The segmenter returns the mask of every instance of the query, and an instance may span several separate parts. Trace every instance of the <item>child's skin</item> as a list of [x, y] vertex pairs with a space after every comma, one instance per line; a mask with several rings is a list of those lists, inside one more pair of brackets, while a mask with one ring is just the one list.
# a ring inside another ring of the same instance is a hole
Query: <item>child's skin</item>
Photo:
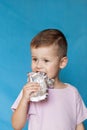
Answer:
[[[53, 78], [54, 80], [54, 88], [57, 89], [62, 89], [66, 87], [66, 85], [59, 80], [59, 73], [60, 69], [63, 69], [66, 65], [68, 60], [67, 57], [59, 57], [58, 54], [58, 47], [55, 45], [50, 45], [50, 46], [35, 48], [31, 48], [32, 60], [32, 71], [35, 72], [45, 72], [50, 79]], [[19, 104], [17, 109], [15, 111], [12, 117], [12, 123], [14, 130], [22, 130], [22, 129], [24, 126], [26, 122], [27, 118], [27, 113], [30, 100], [30, 96], [32, 92], [33, 93], [39, 91], [40, 87], [38, 83], [34, 83], [28, 82], [23, 88], [23, 95], [21, 100]], [[84, 130], [83, 124], [82, 123], [78, 125], [77, 124], [76, 130]]]

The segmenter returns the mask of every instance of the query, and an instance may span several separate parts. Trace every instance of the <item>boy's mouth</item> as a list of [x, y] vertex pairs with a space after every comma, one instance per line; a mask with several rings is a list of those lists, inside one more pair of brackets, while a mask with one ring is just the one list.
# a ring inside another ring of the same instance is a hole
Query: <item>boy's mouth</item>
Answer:
[[42, 74], [47, 75], [46, 72], [40, 71], [36, 71], [36, 73], [44, 73]]
[[47, 77], [47, 74], [46, 73], [41, 71], [37, 71], [36, 73], [38, 73], [44, 76], [46, 75]]

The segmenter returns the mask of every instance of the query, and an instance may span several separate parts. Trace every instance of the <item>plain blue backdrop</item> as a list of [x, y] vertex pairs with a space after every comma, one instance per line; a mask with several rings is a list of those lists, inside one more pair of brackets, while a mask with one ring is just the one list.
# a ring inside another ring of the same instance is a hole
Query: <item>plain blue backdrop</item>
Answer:
[[[0, 130], [12, 130], [11, 121], [12, 112], [10, 108], [26, 81], [27, 77], [27, 72], [31, 71], [31, 65], [30, 50], [29, 46], [30, 42], [34, 35], [35, 35], [40, 31], [47, 28], [57, 28], [63, 31], [67, 39], [68, 43], [68, 54], [69, 62], [66, 68], [62, 71], [61, 72], [61, 79], [65, 82], [71, 83], [72, 84], [77, 87], [87, 107], [87, 51], [87, 0], [0, 0]], [[87, 121], [84, 122], [86, 128], [87, 130]], [[27, 123], [24, 129], [25, 130], [27, 130]]]

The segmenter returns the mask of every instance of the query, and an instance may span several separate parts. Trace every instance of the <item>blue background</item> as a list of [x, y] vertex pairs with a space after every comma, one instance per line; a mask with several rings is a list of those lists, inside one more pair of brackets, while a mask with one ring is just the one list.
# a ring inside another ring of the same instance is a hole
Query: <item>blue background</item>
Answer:
[[[12, 112], [10, 108], [26, 81], [27, 75], [26, 77], [27, 72], [31, 71], [31, 67], [30, 50], [29, 45], [32, 38], [40, 31], [47, 28], [57, 28], [63, 31], [68, 41], [68, 54], [69, 62], [67, 66], [61, 73], [61, 78], [64, 82], [68, 82], [76, 86], [78, 89], [87, 107], [87, 51], [87, 0], [0, 0], [0, 130], [12, 130], [11, 121]], [[86, 130], [87, 128], [87, 121], [85, 121]], [[27, 123], [24, 129], [25, 130], [27, 130]]]

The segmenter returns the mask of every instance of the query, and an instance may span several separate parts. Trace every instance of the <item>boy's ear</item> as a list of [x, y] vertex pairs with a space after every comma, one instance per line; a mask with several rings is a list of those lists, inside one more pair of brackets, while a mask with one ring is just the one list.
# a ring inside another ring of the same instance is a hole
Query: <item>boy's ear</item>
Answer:
[[61, 57], [60, 64], [60, 69], [62, 69], [67, 65], [68, 59], [67, 57], [63, 57], [62, 59]]

